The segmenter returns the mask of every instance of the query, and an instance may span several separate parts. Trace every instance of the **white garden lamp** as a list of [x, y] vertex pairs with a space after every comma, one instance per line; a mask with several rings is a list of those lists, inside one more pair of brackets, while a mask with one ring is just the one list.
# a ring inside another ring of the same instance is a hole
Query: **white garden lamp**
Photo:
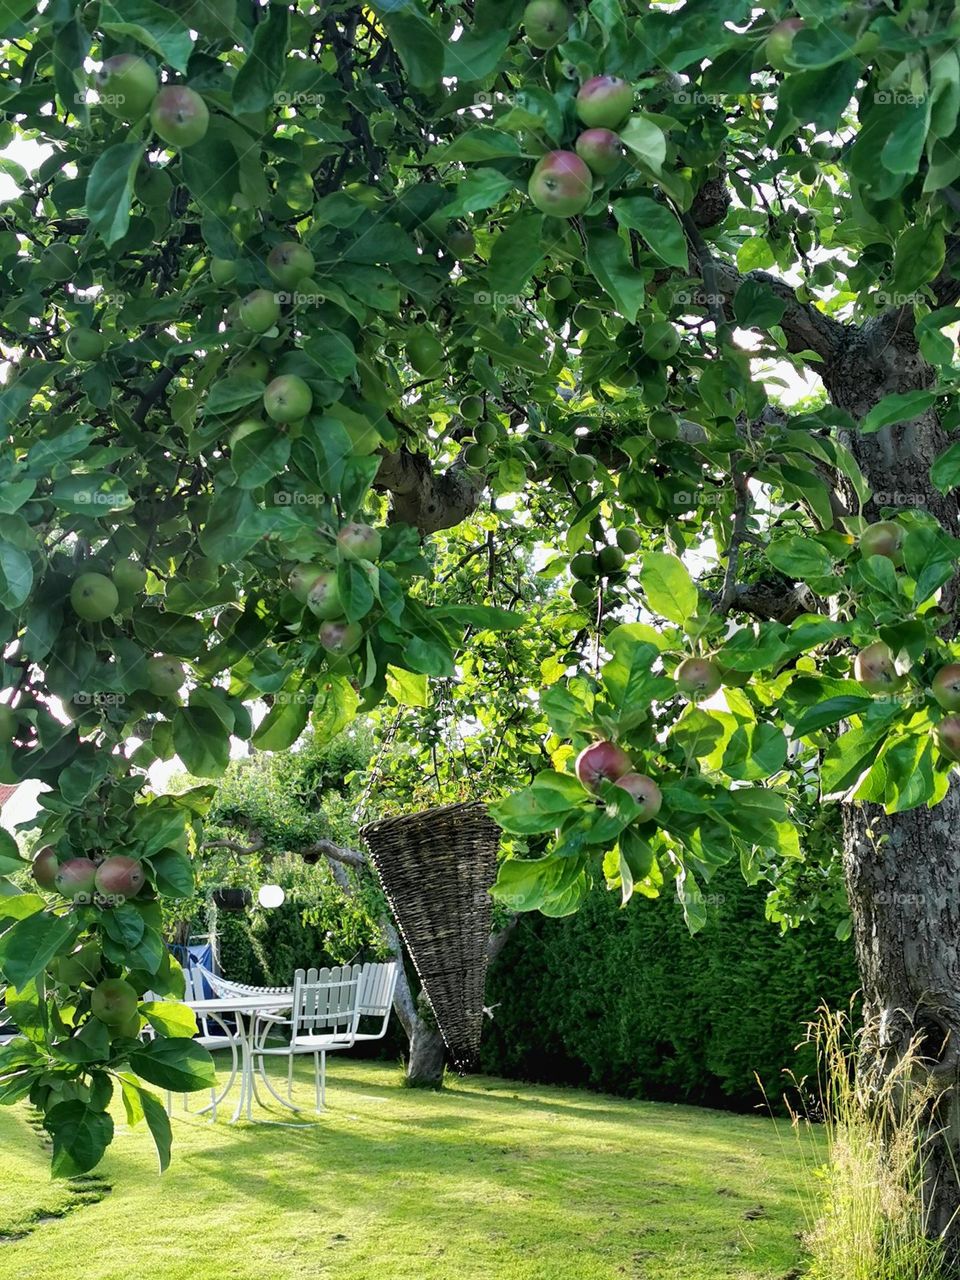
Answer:
[[281, 906], [285, 900], [285, 891], [281, 886], [272, 884], [263, 884], [258, 891], [258, 903], [265, 908], [270, 909], [277, 908]]

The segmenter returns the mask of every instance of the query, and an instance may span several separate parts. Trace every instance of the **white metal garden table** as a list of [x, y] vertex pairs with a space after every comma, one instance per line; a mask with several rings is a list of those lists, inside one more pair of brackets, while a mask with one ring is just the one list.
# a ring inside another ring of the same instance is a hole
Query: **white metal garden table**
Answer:
[[[235, 994], [209, 999], [196, 999], [185, 1001], [198, 1016], [217, 1022], [227, 1036], [235, 1035], [239, 1044], [241, 1056], [240, 1079], [240, 1095], [230, 1123], [236, 1122], [245, 1112], [247, 1119], [252, 1121], [252, 1103], [254, 1098], [263, 1105], [256, 1088], [251, 1045], [257, 1015], [263, 1013], [279, 1013], [291, 1008], [292, 997], [290, 993]], [[233, 1015], [237, 1032], [231, 1033], [224, 1020], [225, 1015]]]

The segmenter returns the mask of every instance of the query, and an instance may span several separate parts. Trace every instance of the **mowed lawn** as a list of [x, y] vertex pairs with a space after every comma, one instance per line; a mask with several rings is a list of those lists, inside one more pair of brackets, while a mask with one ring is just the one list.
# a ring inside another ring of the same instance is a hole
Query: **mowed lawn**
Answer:
[[[327, 1112], [307, 1130], [209, 1120], [177, 1111], [173, 1166], [159, 1178], [149, 1134], [142, 1125], [131, 1131], [117, 1114], [117, 1138], [101, 1166], [86, 1181], [53, 1181], [26, 1107], [0, 1108], [0, 1277], [53, 1280], [426, 1280], [775, 1280], [799, 1274], [802, 1162], [788, 1127], [779, 1136], [770, 1120], [477, 1077], [453, 1078], [441, 1094], [401, 1089], [396, 1066], [333, 1057], [328, 1068]], [[311, 1107], [311, 1080], [304, 1063], [297, 1082], [297, 1100]]]

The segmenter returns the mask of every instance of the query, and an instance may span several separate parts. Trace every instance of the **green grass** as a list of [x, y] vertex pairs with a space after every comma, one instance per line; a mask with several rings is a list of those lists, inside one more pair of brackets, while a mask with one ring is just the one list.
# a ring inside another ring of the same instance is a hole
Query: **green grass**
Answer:
[[[402, 1089], [396, 1067], [335, 1057], [329, 1063], [327, 1112], [308, 1130], [216, 1122], [177, 1111], [173, 1167], [159, 1180], [150, 1138], [143, 1126], [129, 1131], [117, 1116], [117, 1138], [86, 1190], [50, 1179], [47, 1160], [22, 1106], [0, 1110], [0, 1276], [69, 1280], [497, 1280], [774, 1280], [795, 1275], [800, 1256], [799, 1153], [789, 1136], [782, 1144], [770, 1120], [475, 1077], [452, 1080], [441, 1094]], [[312, 1105], [306, 1063], [298, 1073], [297, 1100]]]

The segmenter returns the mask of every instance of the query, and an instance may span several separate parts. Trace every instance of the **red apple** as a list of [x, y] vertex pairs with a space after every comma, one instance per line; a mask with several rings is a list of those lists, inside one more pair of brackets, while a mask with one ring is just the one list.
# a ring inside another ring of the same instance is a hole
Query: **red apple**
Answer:
[[722, 678], [719, 668], [712, 660], [703, 658], [689, 658], [682, 661], [674, 673], [680, 692], [693, 700], [710, 697], [721, 688]]
[[576, 776], [585, 788], [592, 791], [596, 790], [603, 780], [615, 782], [630, 771], [632, 763], [628, 755], [614, 743], [604, 740], [592, 744], [583, 750], [577, 758], [575, 765]]
[[952, 715], [943, 719], [935, 728], [933, 732], [936, 745], [942, 754], [951, 761], [960, 762], [960, 715]]
[[92, 860], [81, 857], [69, 859], [60, 865], [54, 880], [56, 890], [65, 897], [73, 899], [80, 897], [91, 897], [95, 886], [96, 866]]
[[960, 711], [960, 664], [954, 663], [941, 667], [933, 679], [931, 690], [935, 699], [942, 708], [951, 712]]
[[142, 865], [138, 860], [122, 855], [118, 855], [105, 859], [97, 869], [95, 880], [97, 890], [104, 896], [127, 898], [131, 898], [137, 895], [145, 883], [145, 877]]
[[576, 97], [576, 110], [581, 121], [590, 129], [615, 129], [622, 124], [630, 112], [634, 98], [633, 86], [622, 78], [610, 75], [592, 77], [583, 84]]
[[163, 141], [177, 148], [184, 148], [194, 145], [206, 135], [209, 124], [209, 112], [204, 100], [194, 90], [182, 85], [168, 85], [161, 88], [154, 99], [150, 114], [150, 118], [153, 129]]
[[59, 862], [55, 851], [52, 847], [48, 846], [39, 851], [33, 860], [32, 869], [33, 878], [38, 885], [46, 889], [53, 889], [59, 868]]
[[904, 678], [897, 673], [893, 654], [884, 642], [877, 642], [868, 646], [857, 654], [854, 663], [854, 675], [866, 691], [872, 694], [892, 693], [898, 691], [904, 683]]
[[615, 781], [614, 785], [623, 789], [639, 804], [643, 806], [643, 811], [639, 816], [639, 820], [646, 821], [656, 816], [662, 806], [662, 795], [658, 786], [649, 776], [634, 772], [627, 772]]
[[548, 153], [540, 159], [534, 169], [529, 182], [528, 191], [533, 204], [544, 213], [559, 217], [569, 217], [582, 213], [589, 205], [592, 199], [592, 175], [584, 161], [574, 152], [558, 150]]
[[575, 143], [576, 152], [594, 174], [601, 176], [609, 175], [620, 163], [623, 157], [623, 148], [618, 134], [606, 128], [587, 129], [580, 133]]

